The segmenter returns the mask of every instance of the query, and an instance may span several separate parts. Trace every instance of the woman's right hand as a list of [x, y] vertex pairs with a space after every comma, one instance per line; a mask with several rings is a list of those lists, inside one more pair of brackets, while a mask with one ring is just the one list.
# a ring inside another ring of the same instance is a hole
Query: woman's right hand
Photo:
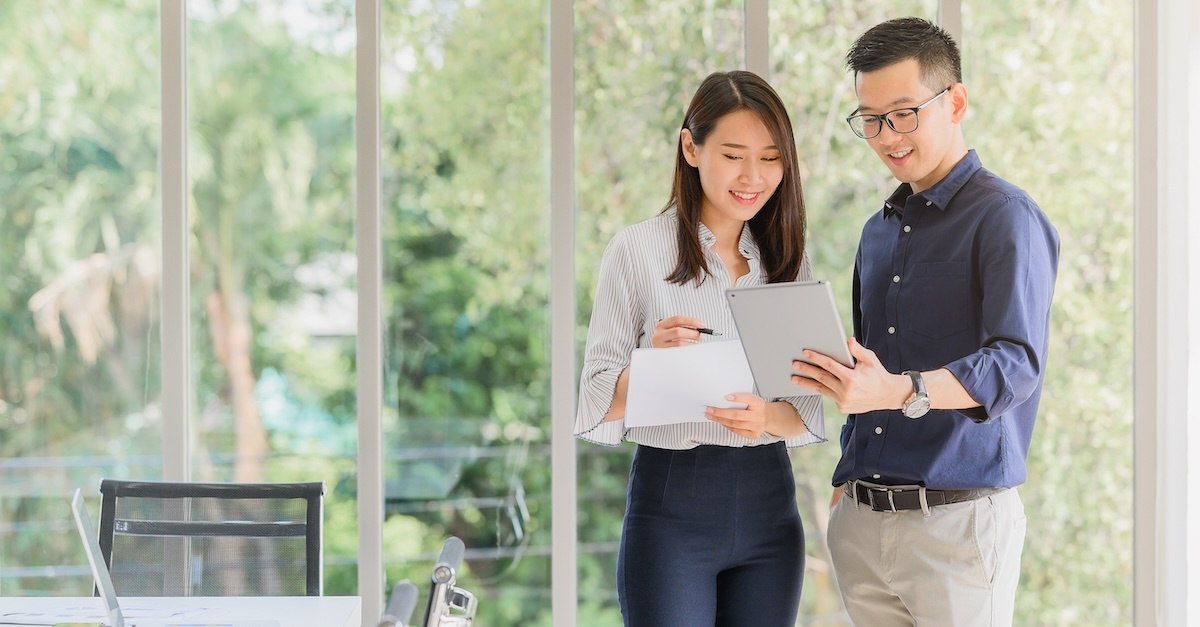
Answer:
[[707, 326], [701, 319], [687, 316], [677, 315], [658, 321], [651, 339], [651, 348], [666, 348], [698, 343], [701, 335], [698, 330]]

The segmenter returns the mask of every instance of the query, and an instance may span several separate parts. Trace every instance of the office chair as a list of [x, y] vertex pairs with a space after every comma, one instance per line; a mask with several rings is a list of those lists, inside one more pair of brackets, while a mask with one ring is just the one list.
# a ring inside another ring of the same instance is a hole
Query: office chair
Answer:
[[102, 555], [113, 577], [117, 593], [123, 596], [320, 596], [322, 592], [322, 510], [324, 487], [322, 482], [277, 484], [144, 482], [103, 479], [99, 488], [102, 496], [99, 537]]
[[452, 536], [445, 541], [438, 561], [431, 572], [430, 591], [424, 618], [420, 623], [409, 622], [417, 604], [418, 591], [416, 585], [406, 580], [399, 582], [394, 589], [378, 627], [471, 627], [478, 603], [472, 593], [456, 586], [457, 576], [466, 547], [460, 538]]

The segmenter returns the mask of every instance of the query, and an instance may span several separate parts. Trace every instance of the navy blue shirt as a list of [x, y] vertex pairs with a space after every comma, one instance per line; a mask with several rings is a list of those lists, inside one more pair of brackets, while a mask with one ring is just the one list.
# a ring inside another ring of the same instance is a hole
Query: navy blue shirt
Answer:
[[980, 407], [967, 410], [932, 410], [919, 419], [909, 419], [896, 409], [849, 415], [841, 433], [842, 457], [832, 478], [835, 486], [854, 479], [891, 485], [918, 484], [937, 489], [1011, 487], [1025, 482], [1025, 463], [1039, 403], [1047, 357], [1049, 314], [1058, 261], [1058, 234], [1044, 213], [1025, 192], [983, 168], [973, 149], [938, 184], [916, 195], [908, 184], [902, 184], [864, 226], [856, 259], [853, 286], [853, 328], [860, 343], [875, 352], [888, 372], [950, 370]]

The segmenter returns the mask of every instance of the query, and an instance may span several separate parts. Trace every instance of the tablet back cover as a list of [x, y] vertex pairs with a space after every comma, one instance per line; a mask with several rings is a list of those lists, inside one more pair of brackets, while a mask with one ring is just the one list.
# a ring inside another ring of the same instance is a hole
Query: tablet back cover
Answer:
[[847, 347], [847, 339], [829, 281], [801, 281], [726, 289], [726, 296], [760, 396], [768, 398], [803, 396], [813, 393], [792, 383], [792, 361], [800, 358], [806, 348], [829, 356], [851, 368], [854, 362]]

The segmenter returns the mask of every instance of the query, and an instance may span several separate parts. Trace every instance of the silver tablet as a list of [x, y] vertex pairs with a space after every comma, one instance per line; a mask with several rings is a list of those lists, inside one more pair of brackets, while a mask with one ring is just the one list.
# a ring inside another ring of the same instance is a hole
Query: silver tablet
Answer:
[[759, 395], [766, 399], [814, 394], [792, 383], [792, 360], [800, 359], [804, 348], [824, 354], [849, 367], [853, 367], [854, 361], [849, 352], [847, 340], [830, 285], [827, 281], [801, 281], [726, 289], [726, 295]]

